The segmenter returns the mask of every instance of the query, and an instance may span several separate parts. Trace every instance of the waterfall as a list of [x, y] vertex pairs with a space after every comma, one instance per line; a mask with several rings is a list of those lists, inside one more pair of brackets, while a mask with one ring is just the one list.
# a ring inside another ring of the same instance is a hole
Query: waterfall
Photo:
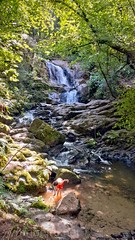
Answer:
[[59, 85], [71, 86], [70, 85], [68, 81], [68, 79], [64, 71], [61, 67], [50, 62], [47, 62], [47, 66], [49, 71], [50, 81], [54, 82]]
[[[63, 91], [60, 95], [60, 102], [70, 104], [78, 102], [77, 91], [75, 88], [73, 80], [71, 74], [65, 69], [57, 65], [50, 62], [47, 62], [46, 64], [48, 69], [50, 81], [56, 85], [61, 86], [63, 87]], [[55, 97], [55, 94], [51, 94], [51, 96]]]

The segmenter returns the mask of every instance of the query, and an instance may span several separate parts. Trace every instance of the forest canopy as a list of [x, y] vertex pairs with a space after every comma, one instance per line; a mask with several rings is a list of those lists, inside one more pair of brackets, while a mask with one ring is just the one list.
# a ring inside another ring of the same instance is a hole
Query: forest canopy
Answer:
[[[134, 73], [135, 69], [135, 13], [134, 0], [65, 0], [12, 0], [1, 0], [0, 3], [0, 76], [2, 82], [0, 89], [4, 91], [4, 84], [13, 81], [18, 81], [18, 66], [23, 59], [25, 49], [38, 52], [43, 58], [57, 57], [61, 57], [65, 59], [70, 59], [73, 63], [77, 61], [82, 62], [84, 66], [90, 70], [94, 67], [98, 73], [99, 79], [104, 79], [113, 97], [116, 97], [116, 87], [120, 78], [131, 72]], [[26, 35], [31, 36], [35, 41], [35, 45], [31, 47], [28, 45], [25, 37]]]

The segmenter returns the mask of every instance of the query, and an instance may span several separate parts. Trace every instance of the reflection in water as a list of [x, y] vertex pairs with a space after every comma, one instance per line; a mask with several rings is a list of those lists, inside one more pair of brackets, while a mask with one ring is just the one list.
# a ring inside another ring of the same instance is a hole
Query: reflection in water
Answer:
[[126, 166], [119, 162], [112, 164], [112, 169], [111, 173], [106, 173], [101, 176], [101, 182], [104, 184], [106, 184], [114, 187], [119, 190], [119, 191], [123, 196], [131, 199], [135, 199], [135, 171], [130, 169]]

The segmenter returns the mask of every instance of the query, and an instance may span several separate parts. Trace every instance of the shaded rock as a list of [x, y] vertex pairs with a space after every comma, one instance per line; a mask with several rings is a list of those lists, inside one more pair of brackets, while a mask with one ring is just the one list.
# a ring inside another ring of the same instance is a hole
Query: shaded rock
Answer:
[[35, 137], [39, 139], [45, 143], [47, 145], [51, 147], [64, 142], [65, 140], [65, 136], [63, 135], [59, 132], [53, 128], [51, 126], [40, 119], [35, 119], [32, 123], [29, 129], [29, 131], [33, 133]]
[[67, 134], [67, 138], [69, 142], [75, 142], [76, 140], [76, 135], [72, 132], [68, 132]]
[[74, 192], [71, 192], [68, 194], [61, 200], [56, 209], [56, 213], [59, 215], [67, 214], [71, 215], [75, 215], [78, 214], [81, 209], [80, 202], [79, 200], [76, 196]]
[[11, 124], [13, 122], [13, 118], [12, 117], [8, 115], [0, 114], [0, 122], [4, 123], [5, 124]]
[[79, 101], [81, 102], [85, 102], [84, 103], [88, 101], [89, 96], [89, 92], [88, 85], [85, 83], [81, 83], [83, 84], [79, 85], [77, 90], [78, 90], [79, 97]]

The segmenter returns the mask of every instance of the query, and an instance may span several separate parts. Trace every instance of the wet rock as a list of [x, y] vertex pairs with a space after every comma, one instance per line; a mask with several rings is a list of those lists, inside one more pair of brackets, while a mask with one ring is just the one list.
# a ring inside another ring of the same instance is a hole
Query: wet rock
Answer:
[[79, 158], [80, 154], [77, 150], [73, 148], [74, 149], [66, 150], [68, 149], [61, 151], [63, 152], [59, 152], [61, 153], [57, 155], [57, 160], [58, 160], [65, 165], [72, 164], [76, 163]]
[[61, 200], [56, 209], [56, 213], [59, 215], [67, 214], [70, 215], [77, 215], [81, 209], [80, 202], [78, 198], [76, 197], [75, 193], [71, 192], [68, 194]]
[[67, 133], [67, 138], [69, 142], [75, 142], [76, 140], [76, 135], [74, 133], [70, 132]]

